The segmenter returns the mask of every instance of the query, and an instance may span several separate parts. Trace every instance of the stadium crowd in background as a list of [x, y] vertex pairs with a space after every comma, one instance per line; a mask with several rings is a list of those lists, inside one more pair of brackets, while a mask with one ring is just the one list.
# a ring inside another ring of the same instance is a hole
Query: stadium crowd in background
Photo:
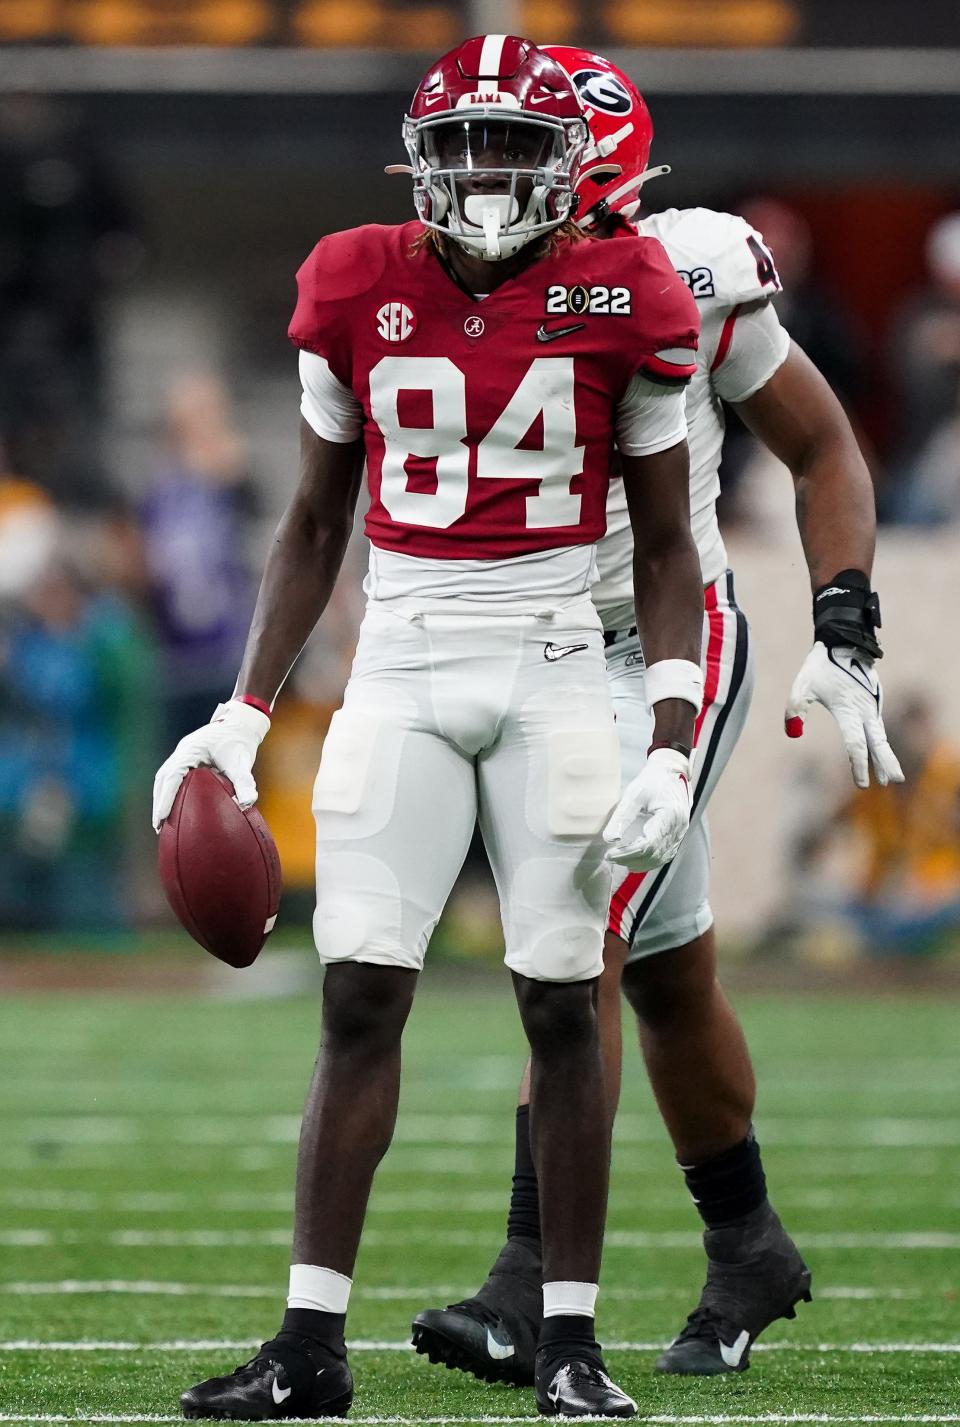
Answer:
[[[139, 264], [148, 271], [154, 255], [118, 176], [85, 131], [79, 113], [39, 95], [11, 94], [0, 100], [0, 729], [0, 825], [11, 853], [0, 872], [0, 930], [132, 927], [157, 911], [148, 871], [153, 849], [140, 830], [144, 793], [159, 756], [230, 692], [253, 602], [264, 539], [278, 500], [251, 448], [255, 434], [232, 409], [237, 393], [217, 371], [179, 369], [171, 352], [167, 383], [151, 388], [154, 430], [138, 433], [140, 461], [117, 470], [115, 437], [125, 434], [110, 327], [123, 303], [123, 279]], [[887, 391], [894, 416], [886, 442], [865, 437], [871, 421], [858, 419], [871, 382], [867, 335], [819, 260], [812, 226], [796, 208], [770, 194], [735, 204], [770, 240], [784, 280], [779, 316], [829, 378], [857, 425], [875, 477], [881, 514], [890, 524], [960, 525], [960, 212], [933, 223], [926, 244], [927, 281], [890, 311]], [[346, 681], [360, 609], [364, 542], [357, 536], [335, 598], [278, 708], [275, 733], [263, 762], [263, 808], [275, 831], [290, 885], [310, 890], [313, 879], [309, 789], [325, 730]], [[948, 926], [960, 889], [960, 826], [945, 808], [936, 833], [948, 876], [928, 898], [878, 851], [892, 806], [928, 807], [921, 789], [938, 780], [928, 769], [903, 789], [877, 790], [836, 822], [863, 843], [873, 870], [848, 918], [865, 941], [902, 942], [898, 907]], [[725, 454], [723, 516], [732, 527], [763, 535], [793, 525], [788, 481], [770, 481], [770, 461], [737, 422], [731, 422]], [[955, 756], [939, 745], [936, 757], [955, 769]]]
[[936, 953], [955, 943], [960, 929], [960, 744], [940, 728], [937, 711], [927, 694], [915, 694], [893, 706], [887, 715], [891, 738], [895, 738], [905, 776], [904, 784], [871, 787], [861, 795], [839, 799], [814, 766], [804, 767], [791, 800], [788, 855], [794, 871], [789, 899], [764, 939], [770, 949], [790, 946], [822, 960], [856, 953], [879, 958]]

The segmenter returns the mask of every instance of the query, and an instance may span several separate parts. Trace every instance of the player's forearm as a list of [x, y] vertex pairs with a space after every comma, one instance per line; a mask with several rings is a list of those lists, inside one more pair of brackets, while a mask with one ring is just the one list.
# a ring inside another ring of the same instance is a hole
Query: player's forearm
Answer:
[[349, 526], [318, 527], [302, 512], [291, 508], [279, 523], [265, 568], [235, 690], [271, 704], [327, 605], [340, 569], [349, 534]]
[[297, 490], [277, 529], [266, 564], [235, 691], [271, 704], [330, 599], [350, 536], [363, 465], [363, 442], [341, 445], [318, 438], [305, 421], [301, 423], [301, 466]]
[[[635, 548], [634, 563], [635, 595], [638, 629], [647, 667], [662, 660], [683, 660], [699, 666], [701, 654], [703, 614], [703, 590], [700, 564], [696, 547], [688, 528], [678, 532], [674, 539], [650, 549]], [[696, 710], [686, 699], [666, 698], [654, 704], [654, 740], [691, 745]]]
[[876, 525], [874, 494], [870, 475], [852, 430], [843, 416], [842, 426], [827, 433], [797, 460], [792, 471], [795, 485], [797, 520], [813, 590], [819, 589], [843, 570], [856, 569], [870, 577], [874, 557]]
[[855, 568], [870, 576], [875, 540], [875, 500], [870, 475], [847, 416], [825, 379], [795, 341], [782, 365], [762, 388], [736, 408], [752, 432], [788, 467], [794, 479], [798, 525], [814, 591], [830, 581], [841, 571]]

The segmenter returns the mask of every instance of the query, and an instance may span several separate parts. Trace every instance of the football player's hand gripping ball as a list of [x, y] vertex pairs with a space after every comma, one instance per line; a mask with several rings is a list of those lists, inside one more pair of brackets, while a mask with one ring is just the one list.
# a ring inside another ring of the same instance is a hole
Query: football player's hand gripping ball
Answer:
[[156, 832], [170, 812], [182, 780], [189, 770], [201, 765], [209, 765], [223, 773], [232, 783], [237, 802], [243, 808], [254, 805], [258, 795], [252, 769], [259, 746], [271, 726], [271, 719], [258, 709], [236, 698], [217, 707], [209, 724], [184, 737], [158, 771], [154, 782], [152, 820]]
[[692, 760], [677, 750], [659, 747], [650, 753], [642, 771], [628, 784], [604, 830], [608, 858], [634, 872], [654, 870], [671, 862], [676, 855], [689, 825], [692, 802], [690, 786]]
[[871, 761], [877, 782], [882, 785], [904, 781], [903, 772], [887, 738], [882, 717], [882, 691], [873, 659], [862, 650], [851, 646], [826, 646], [818, 640], [807, 656], [793, 684], [785, 711], [785, 726], [788, 737], [802, 736], [805, 715], [813, 703], [820, 703], [830, 712], [838, 725], [856, 786], [866, 789], [870, 780], [869, 769]]

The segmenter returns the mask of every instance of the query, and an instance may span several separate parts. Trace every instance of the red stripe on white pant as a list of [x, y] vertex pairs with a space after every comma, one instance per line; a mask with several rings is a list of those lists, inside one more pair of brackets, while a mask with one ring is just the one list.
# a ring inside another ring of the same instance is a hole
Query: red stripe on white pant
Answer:
[[[706, 660], [706, 670], [703, 703], [695, 723], [693, 745], [697, 748], [707, 712], [716, 700], [720, 682], [724, 640], [724, 612], [718, 606], [717, 582], [705, 588], [704, 599], [709, 631]], [[623, 923], [631, 902], [649, 874], [645, 872], [629, 873], [612, 896], [608, 920], [608, 930], [623, 939]]]

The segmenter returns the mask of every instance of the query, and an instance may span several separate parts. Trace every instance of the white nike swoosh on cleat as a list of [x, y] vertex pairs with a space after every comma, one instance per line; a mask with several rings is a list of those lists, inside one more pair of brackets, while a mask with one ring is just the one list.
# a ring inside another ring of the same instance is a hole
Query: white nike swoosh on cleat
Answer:
[[282, 1404], [292, 1394], [292, 1386], [282, 1390], [278, 1384], [276, 1376], [273, 1381], [271, 1389], [273, 1400], [278, 1405]]
[[513, 1344], [504, 1345], [497, 1341], [488, 1327], [487, 1334], [486, 1344], [488, 1355], [495, 1360], [505, 1360], [515, 1355], [515, 1348]]
[[746, 1330], [742, 1330], [731, 1347], [719, 1339], [719, 1345], [721, 1356], [725, 1364], [731, 1368], [737, 1368], [750, 1341], [750, 1333]]

